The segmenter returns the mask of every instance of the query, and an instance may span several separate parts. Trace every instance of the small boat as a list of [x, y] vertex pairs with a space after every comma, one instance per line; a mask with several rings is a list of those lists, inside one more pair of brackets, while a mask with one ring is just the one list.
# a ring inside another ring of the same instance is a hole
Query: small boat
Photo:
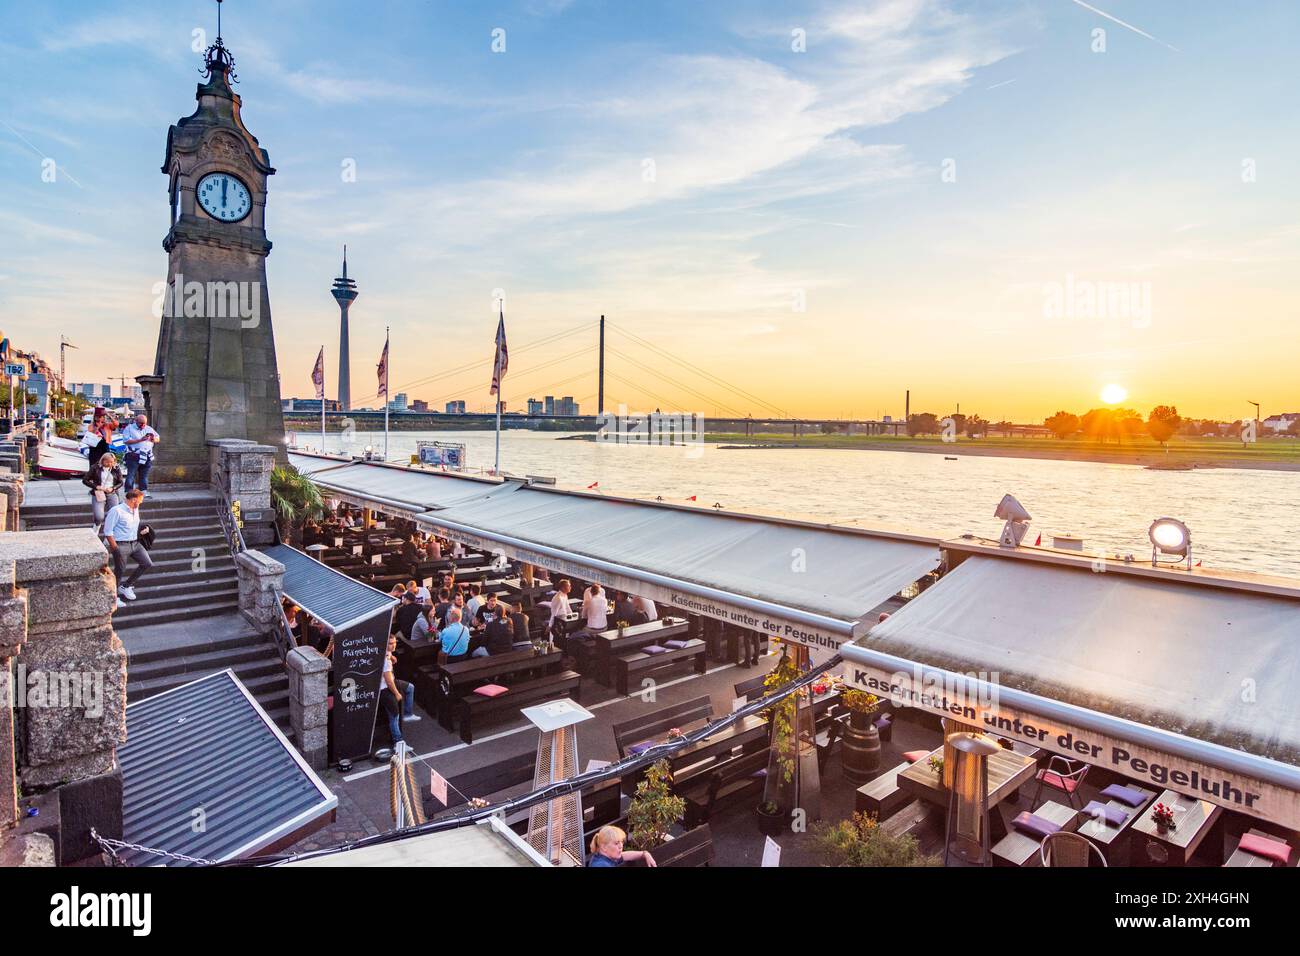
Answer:
[[81, 478], [86, 474], [88, 466], [87, 459], [80, 454], [76, 444], [63, 439], [55, 439], [55, 444], [39, 445], [39, 469], [43, 476], [54, 478]]
[[955, 461], [959, 459], [955, 456], [944, 456], [944, 459], [950, 461]]

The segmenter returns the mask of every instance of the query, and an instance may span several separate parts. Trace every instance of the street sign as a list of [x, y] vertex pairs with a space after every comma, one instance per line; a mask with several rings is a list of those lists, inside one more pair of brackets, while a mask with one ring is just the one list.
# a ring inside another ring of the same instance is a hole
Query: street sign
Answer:
[[9, 376], [21, 376], [25, 374], [26, 370], [22, 364], [16, 364], [10, 363], [5, 365], [5, 374]]

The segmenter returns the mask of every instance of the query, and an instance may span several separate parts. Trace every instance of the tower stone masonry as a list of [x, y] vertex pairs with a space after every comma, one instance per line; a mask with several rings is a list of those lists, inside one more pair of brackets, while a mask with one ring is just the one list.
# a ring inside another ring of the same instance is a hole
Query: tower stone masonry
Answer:
[[205, 55], [206, 80], [198, 84], [196, 112], [169, 128], [163, 172], [169, 176], [171, 216], [163, 246], [170, 257], [153, 375], [139, 377], [153, 424], [163, 436], [153, 475], [164, 481], [209, 481], [208, 441], [226, 438], [245, 439], [277, 448], [283, 460], [285, 437], [265, 263], [272, 246], [265, 233], [267, 179], [275, 172], [268, 155], [241, 121], [241, 99], [232, 89], [234, 61], [219, 35]]

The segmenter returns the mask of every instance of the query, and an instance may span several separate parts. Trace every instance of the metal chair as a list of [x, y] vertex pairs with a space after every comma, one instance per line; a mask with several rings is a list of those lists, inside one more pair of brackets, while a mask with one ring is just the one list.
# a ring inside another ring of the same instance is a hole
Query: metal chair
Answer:
[[1084, 837], [1074, 832], [1058, 831], [1046, 837], [1039, 848], [1043, 867], [1086, 867], [1090, 865], [1090, 859], [1094, 852], [1102, 867], [1108, 866], [1105, 858], [1097, 846]]
[[1078, 810], [1081, 806], [1075, 795], [1091, 767], [1084, 763], [1076, 763], [1058, 755], [1052, 755], [1046, 768], [1040, 769], [1036, 774], [1037, 785], [1031, 805], [1031, 811], [1038, 807], [1042, 789], [1045, 785], [1058, 790], [1065, 794], [1071, 806]]

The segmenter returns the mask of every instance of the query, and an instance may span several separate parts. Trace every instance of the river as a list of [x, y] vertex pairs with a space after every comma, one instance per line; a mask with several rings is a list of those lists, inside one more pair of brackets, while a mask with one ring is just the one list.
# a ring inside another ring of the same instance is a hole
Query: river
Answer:
[[[968, 532], [995, 538], [1002, 525], [992, 514], [1003, 493], [1013, 493], [1034, 518], [1027, 541], [1068, 532], [1083, 538], [1087, 553], [1132, 554], [1139, 561], [1150, 560], [1147, 526], [1157, 517], [1181, 518], [1191, 528], [1194, 559], [1212, 567], [1300, 578], [1300, 473], [1235, 469], [1156, 471], [1130, 465], [970, 456], [951, 461], [939, 454], [825, 449], [723, 449], [716, 446], [630, 446], [561, 439], [557, 433], [513, 430], [501, 433], [502, 469], [513, 474], [553, 476], [561, 487], [584, 489], [596, 482], [601, 492], [682, 502], [692, 495], [705, 507], [718, 503], [728, 510], [792, 516], [854, 526], [952, 537]], [[465, 444], [470, 473], [492, 468], [494, 434], [482, 431], [390, 433], [389, 460], [407, 461], [421, 439]], [[368, 443], [383, 452], [384, 434], [358, 432], [347, 446], [338, 434], [328, 435], [327, 450], [361, 454]], [[319, 446], [319, 436], [300, 430], [301, 444]]]

